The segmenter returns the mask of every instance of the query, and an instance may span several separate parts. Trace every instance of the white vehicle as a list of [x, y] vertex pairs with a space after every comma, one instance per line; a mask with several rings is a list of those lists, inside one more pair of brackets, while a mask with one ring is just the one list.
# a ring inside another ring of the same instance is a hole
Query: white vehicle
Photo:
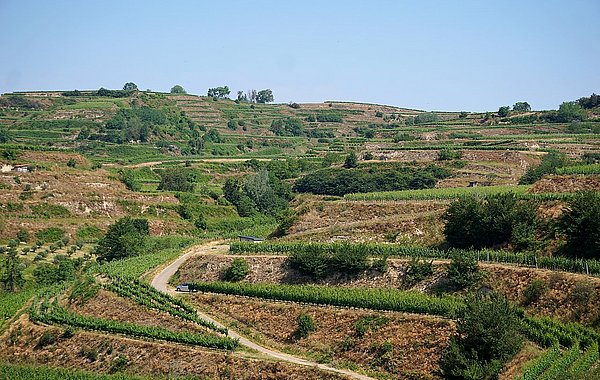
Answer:
[[188, 283], [184, 283], [176, 286], [176, 291], [187, 292], [189, 292], [190, 291]]

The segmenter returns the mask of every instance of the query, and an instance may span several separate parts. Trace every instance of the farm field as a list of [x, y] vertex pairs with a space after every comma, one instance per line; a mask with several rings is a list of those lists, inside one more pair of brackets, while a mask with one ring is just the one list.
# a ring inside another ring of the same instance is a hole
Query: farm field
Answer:
[[157, 379], [459, 379], [472, 370], [476, 379], [592, 379], [597, 377], [600, 334], [600, 263], [597, 250], [600, 203], [600, 108], [585, 108], [585, 120], [556, 120], [555, 111], [510, 111], [505, 117], [493, 112], [431, 112], [387, 105], [347, 102], [273, 104], [153, 91], [90, 90], [10, 93], [0, 95], [0, 269], [0, 378]]

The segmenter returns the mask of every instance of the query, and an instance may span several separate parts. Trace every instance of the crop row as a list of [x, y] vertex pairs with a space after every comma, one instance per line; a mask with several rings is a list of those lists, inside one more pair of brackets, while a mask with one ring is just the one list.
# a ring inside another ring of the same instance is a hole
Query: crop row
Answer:
[[214, 323], [207, 321], [199, 317], [195, 310], [181, 300], [164, 293], [160, 292], [146, 284], [142, 283], [137, 280], [133, 281], [114, 280], [106, 285], [107, 289], [112, 291], [122, 296], [130, 299], [143, 306], [165, 312], [173, 316], [187, 320], [215, 331], [226, 335], [228, 331], [226, 328], [216, 326]]
[[254, 297], [267, 299], [326, 305], [372, 309], [438, 315], [453, 318], [457, 317], [464, 309], [464, 303], [458, 299], [450, 296], [438, 297], [429, 296], [422, 293], [389, 289], [351, 288], [340, 288], [323, 286], [303, 285], [258, 284], [244, 283], [214, 282], [199, 282], [190, 284], [190, 289], [207, 292]]
[[590, 165], [585, 165], [569, 166], [557, 169], [557, 174], [600, 174], [600, 164], [588, 164]]
[[23, 307], [26, 303], [34, 294], [34, 289], [28, 289], [17, 293], [8, 293], [0, 294], [0, 330], [6, 321], [14, 316], [17, 311]]
[[148, 380], [148, 377], [135, 376], [118, 373], [116, 374], [100, 374], [70, 369], [45, 367], [41, 366], [21, 365], [14, 364], [0, 363], [0, 379], [21, 380]]
[[446, 200], [459, 198], [468, 195], [488, 195], [506, 193], [524, 194], [530, 187], [530, 185], [501, 185], [497, 186], [484, 186], [456, 188], [437, 188], [412, 190], [392, 191], [346, 194], [344, 197], [345, 200], [357, 201], [372, 201], [385, 200], [389, 201], [406, 200]]
[[54, 297], [54, 302], [49, 302], [53, 294], [45, 294], [42, 299], [36, 299], [30, 310], [30, 316], [33, 321], [50, 324], [65, 325], [88, 330], [99, 331], [116, 334], [120, 334], [133, 337], [156, 339], [205, 347], [232, 350], [237, 347], [238, 341], [231, 338], [205, 334], [172, 331], [158, 327], [137, 325], [133, 323], [110, 320], [80, 315], [65, 309], [58, 304], [58, 298]]
[[600, 275], [600, 261], [594, 260], [573, 259], [562, 257], [537, 256], [531, 253], [518, 253], [501, 250], [470, 250], [454, 249], [446, 251], [438, 249], [391, 244], [373, 243], [321, 243], [291, 242], [263, 243], [257, 244], [242, 242], [231, 242], [230, 249], [231, 254], [275, 254], [290, 255], [294, 253], [342, 253], [348, 255], [390, 256], [394, 257], [411, 258], [449, 259], [455, 255], [465, 255], [473, 257], [479, 261], [515, 264], [525, 266], [593, 275]]

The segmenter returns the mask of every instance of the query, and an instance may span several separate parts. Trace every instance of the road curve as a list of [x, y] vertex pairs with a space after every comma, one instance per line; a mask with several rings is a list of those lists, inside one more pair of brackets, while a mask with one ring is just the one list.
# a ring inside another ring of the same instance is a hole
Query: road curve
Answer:
[[[354, 379], [365, 380], [374, 380], [373, 378], [347, 370], [334, 368], [320, 363], [313, 362], [267, 348], [257, 344], [242, 336], [232, 330], [228, 329], [228, 336], [235, 339], [238, 339], [240, 344], [275, 359], [295, 364], [312, 367], [349, 376]], [[173, 294], [174, 290], [168, 286], [168, 281], [176, 272], [181, 265], [189, 258], [196, 255], [209, 253], [210, 250], [217, 249], [221, 242], [212, 242], [199, 245], [193, 247], [159, 272], [151, 281], [151, 285], [156, 289], [162, 292]], [[199, 317], [220, 327], [225, 327], [220, 323], [204, 313], [197, 311]]]

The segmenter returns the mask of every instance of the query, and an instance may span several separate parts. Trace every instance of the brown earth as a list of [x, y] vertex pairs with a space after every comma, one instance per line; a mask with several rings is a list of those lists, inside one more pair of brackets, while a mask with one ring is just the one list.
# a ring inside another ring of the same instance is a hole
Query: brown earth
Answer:
[[113, 320], [129, 322], [141, 325], [160, 327], [174, 331], [183, 331], [195, 333], [203, 332], [207, 332], [207, 329], [188, 321], [170, 315], [166, 313], [144, 307], [139, 305], [132, 301], [105, 290], [101, 290], [93, 298], [82, 304], [72, 304], [68, 307], [79, 314]]
[[[540, 279], [545, 283], [546, 289], [539, 299], [526, 306], [527, 311], [533, 315], [550, 317], [565, 321], [577, 321], [590, 325], [600, 324], [600, 278], [579, 274], [522, 267], [511, 265], [479, 263], [485, 275], [484, 283], [503, 295], [513, 303], [522, 304], [524, 299], [523, 293], [526, 287], [535, 279]], [[407, 283], [405, 276], [409, 261], [400, 259], [388, 259], [388, 270], [384, 274], [376, 270], [369, 270], [357, 276], [333, 275], [317, 281], [303, 275], [291, 267], [284, 256], [244, 256], [251, 269], [244, 282], [259, 283], [287, 283], [291, 284], [314, 283], [325, 285], [356, 287], [378, 287], [432, 291], [443, 277], [447, 263], [440, 261], [434, 261], [434, 275], [418, 284]], [[210, 255], [200, 255], [190, 259], [181, 266], [178, 272], [177, 281], [217, 281], [236, 256]]]
[[[400, 379], [423, 379], [436, 378], [433, 374], [439, 370], [439, 361], [449, 338], [455, 330], [453, 321], [435, 317], [411, 315], [400, 313], [382, 313], [359, 310], [341, 309], [257, 300], [222, 295], [192, 294], [189, 300], [202, 310], [219, 318], [234, 328], [272, 347], [336, 366], [357, 366], [371, 375], [385, 375]], [[296, 334], [298, 317], [303, 314], [307, 314], [315, 321], [316, 329], [306, 338], [299, 338]], [[370, 328], [362, 337], [357, 334], [355, 326], [357, 322], [369, 317], [381, 319], [382, 326]], [[391, 345], [392, 349], [389, 353], [385, 353], [385, 345]]]
[[[255, 359], [244, 353], [228, 353], [223, 351], [202, 349], [184, 345], [155, 341], [136, 340], [114, 335], [108, 335], [78, 330], [72, 337], [67, 338], [62, 335], [64, 330], [57, 327], [48, 327], [32, 324], [25, 314], [0, 337], [0, 360], [12, 363], [40, 364], [55, 367], [73, 368], [106, 374], [119, 356], [125, 357], [129, 361], [124, 370], [129, 374], [172, 376], [196, 376], [212, 379], [341, 379], [346, 377], [307, 367]], [[55, 343], [42, 347], [36, 347], [43, 332], [52, 332], [59, 337]]]
[[321, 201], [311, 197], [303, 197], [298, 202], [297, 210], [300, 216], [289, 231], [285, 240], [337, 241], [347, 240], [356, 241], [375, 241], [382, 242], [392, 240], [415, 244], [436, 244], [442, 241], [442, 225], [439, 216], [445, 209], [448, 202], [442, 201], [409, 201], [387, 202]]
[[529, 191], [532, 193], [557, 192], [597, 191], [600, 189], [600, 175], [547, 175], [535, 183]]

